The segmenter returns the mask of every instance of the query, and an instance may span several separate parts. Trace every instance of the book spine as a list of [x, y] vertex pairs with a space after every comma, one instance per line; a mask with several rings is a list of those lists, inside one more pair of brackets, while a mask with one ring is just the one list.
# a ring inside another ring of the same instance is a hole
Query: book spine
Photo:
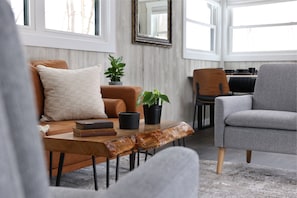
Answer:
[[73, 129], [74, 136], [81, 137], [99, 136], [113, 136], [117, 134], [115, 130], [113, 128], [103, 129], [94, 129], [82, 130], [74, 128]]
[[79, 129], [102, 129], [109, 128], [113, 128], [113, 123], [111, 122], [109, 123], [104, 123], [88, 124], [84, 124], [76, 123], [76, 128]]

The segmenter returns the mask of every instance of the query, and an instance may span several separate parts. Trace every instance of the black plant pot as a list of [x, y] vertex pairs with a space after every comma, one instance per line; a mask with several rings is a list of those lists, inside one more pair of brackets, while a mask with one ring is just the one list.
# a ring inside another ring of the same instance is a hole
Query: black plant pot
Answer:
[[119, 119], [120, 129], [137, 129], [139, 128], [139, 124], [140, 114], [137, 112], [122, 112], [120, 113], [119, 114]]
[[158, 105], [153, 105], [149, 107], [147, 106], [149, 105], [143, 105], [145, 121], [145, 124], [159, 124], [161, 119], [162, 106]]

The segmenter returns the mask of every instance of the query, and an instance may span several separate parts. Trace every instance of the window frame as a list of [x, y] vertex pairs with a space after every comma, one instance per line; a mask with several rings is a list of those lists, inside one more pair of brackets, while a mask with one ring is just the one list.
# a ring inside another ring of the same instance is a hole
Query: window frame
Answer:
[[[268, 51], [246, 52], [232, 52], [233, 41], [232, 34], [232, 29], [238, 26], [232, 26], [232, 8], [237, 7], [254, 6], [267, 4], [271, 4], [272, 2], [267, 0], [262, 0], [248, 1], [244, 0], [235, 2], [231, 0], [231, 4], [227, 5], [227, 3], [223, 4], [221, 9], [225, 10], [225, 15], [223, 16], [225, 19], [225, 23], [223, 31], [224, 38], [223, 47], [223, 60], [226, 61], [290, 61], [297, 60], [297, 50], [292, 50], [272, 51]], [[269, 25], [266, 24], [262, 25], [250, 25], [248, 26], [263, 27], [279, 27], [279, 24], [271, 24]], [[273, 3], [288, 2], [293, 0], [278, 0], [273, 2]]]
[[[183, 3], [183, 58], [188, 59], [207, 60], [216, 61], [220, 61], [221, 59], [221, 55], [220, 51], [221, 47], [221, 33], [222, 19], [221, 21], [222, 11], [220, 1], [210, 0], [204, 0], [207, 2], [217, 7], [216, 19], [216, 26], [211, 24], [206, 26], [212, 28], [214, 26], [215, 32], [214, 40], [213, 40], [209, 42], [213, 42], [214, 48], [214, 50], [212, 51], [197, 50], [193, 49], [186, 48], [186, 39], [187, 21], [191, 21], [192, 20], [187, 20], [186, 16], [187, 14], [186, 12], [187, 0], [184, 0]], [[202, 22], [200, 25], [205, 26]], [[198, 23], [199, 25], [199, 22], [195, 22]]]
[[18, 25], [20, 33], [20, 36], [24, 45], [29, 46], [44, 47], [55, 48], [68, 49], [88, 51], [103, 52], [116, 52], [116, 27], [115, 4], [115, 0], [101, 0], [99, 4], [100, 4], [101, 17], [100, 22], [100, 35], [90, 35], [82, 34], [60, 31], [45, 29], [44, 0], [30, 0], [29, 7], [29, 25]]

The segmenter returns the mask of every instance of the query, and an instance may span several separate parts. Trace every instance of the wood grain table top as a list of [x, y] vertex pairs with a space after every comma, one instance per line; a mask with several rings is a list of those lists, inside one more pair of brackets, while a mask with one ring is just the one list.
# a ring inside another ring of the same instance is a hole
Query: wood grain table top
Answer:
[[72, 132], [49, 136], [44, 136], [44, 141], [45, 149], [51, 151], [89, 155], [99, 156], [111, 158], [115, 157], [120, 154], [131, 151], [137, 149], [145, 149], [156, 148], [178, 139], [185, 137], [194, 133], [194, 130], [188, 124], [184, 122], [166, 121], [161, 122], [161, 124], [153, 125], [145, 125], [143, 120], [140, 121], [139, 129], [129, 130], [119, 129], [118, 121], [114, 123], [114, 127], [118, 135], [112, 136], [104, 136], [82, 137], [78, 137], [74, 136]]

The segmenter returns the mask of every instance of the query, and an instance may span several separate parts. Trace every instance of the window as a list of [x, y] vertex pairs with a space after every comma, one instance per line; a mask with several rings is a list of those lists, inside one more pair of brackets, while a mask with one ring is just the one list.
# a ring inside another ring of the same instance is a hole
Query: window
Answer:
[[219, 21], [220, 17], [220, 9], [219, 4], [214, 1], [202, 0], [186, 0], [184, 6], [184, 57], [187, 58], [201, 59], [218, 60], [220, 59], [218, 51], [219, 49], [220, 25]]
[[[99, 16], [98, 9], [94, 9], [99, 6], [98, 5], [99, 0], [84, 0], [80, 1], [74, 0], [45, 0], [45, 28], [55, 30], [69, 32], [91, 35], [99, 35], [99, 28], [96, 22], [96, 16]], [[97, 31], [94, 30], [97, 29]]]
[[297, 1], [284, 1], [272, 3], [269, 1], [262, 1], [256, 4], [255, 3], [251, 4], [236, 2], [238, 4], [231, 4], [236, 1], [231, 0], [228, 6], [228, 19], [229, 17], [228, 26], [228, 48], [227, 60], [254, 60], [258, 57], [262, 60], [273, 60], [296, 59], [297, 41]]
[[14, 11], [16, 22], [20, 27], [21, 36], [25, 45], [59, 48], [93, 51], [111, 52], [115, 52], [115, 13], [111, 11], [115, 9], [115, 0], [83, 0], [79, 1], [75, 0], [9, 0]]
[[28, 0], [22, 0], [24, 1], [16, 0], [11, 0], [11, 6], [14, 13], [15, 17], [16, 24], [21, 25], [29, 25], [29, 20], [28, 22], [29, 16], [29, 7]]

